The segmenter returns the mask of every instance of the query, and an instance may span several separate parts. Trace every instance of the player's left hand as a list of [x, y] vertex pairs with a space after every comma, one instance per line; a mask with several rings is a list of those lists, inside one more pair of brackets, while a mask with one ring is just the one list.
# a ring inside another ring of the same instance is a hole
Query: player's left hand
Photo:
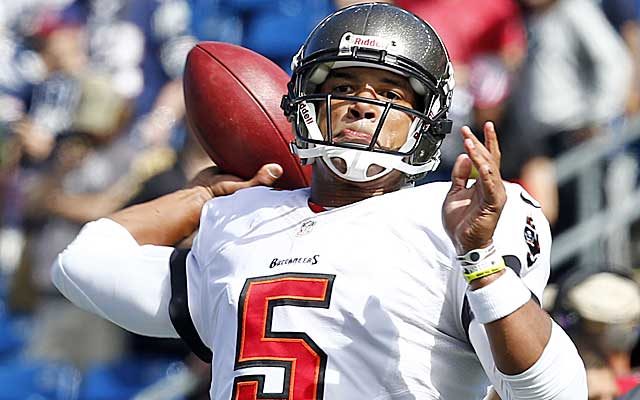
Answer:
[[283, 174], [283, 168], [278, 164], [272, 163], [263, 165], [257, 173], [249, 180], [244, 180], [236, 176], [224, 173], [219, 167], [215, 166], [207, 168], [199, 172], [189, 183], [188, 187], [200, 186], [206, 189], [211, 198], [233, 194], [238, 190], [254, 186], [272, 186], [277, 179]]
[[[491, 244], [493, 235], [506, 200], [506, 190], [499, 171], [501, 155], [493, 122], [486, 122], [484, 126], [485, 144], [481, 143], [468, 126], [464, 126], [461, 131], [464, 141], [465, 154], [459, 155], [452, 170], [452, 185], [445, 199], [442, 210], [442, 217], [445, 228], [457, 251], [461, 255], [473, 249], [483, 248]], [[479, 177], [469, 188], [467, 185], [473, 166], [477, 169]]]

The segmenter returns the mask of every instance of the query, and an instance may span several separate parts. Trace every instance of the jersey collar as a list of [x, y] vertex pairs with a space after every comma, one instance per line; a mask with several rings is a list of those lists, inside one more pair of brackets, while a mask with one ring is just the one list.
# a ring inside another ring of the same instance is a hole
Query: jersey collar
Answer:
[[308, 205], [311, 210], [312, 211], [317, 214], [328, 210], [324, 207], [314, 202], [309, 199], [308, 201]]

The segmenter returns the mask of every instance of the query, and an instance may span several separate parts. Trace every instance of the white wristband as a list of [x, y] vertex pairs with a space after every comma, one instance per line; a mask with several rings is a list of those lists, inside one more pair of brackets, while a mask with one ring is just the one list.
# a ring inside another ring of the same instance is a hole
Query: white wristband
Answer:
[[477, 264], [495, 254], [495, 247], [493, 243], [485, 248], [475, 249], [468, 251], [466, 254], [457, 256], [457, 259], [462, 265]]
[[531, 292], [524, 284], [511, 268], [506, 268], [504, 274], [486, 286], [475, 290], [468, 290], [467, 295], [470, 306], [476, 319], [481, 323], [485, 324], [502, 318], [512, 313], [524, 305], [531, 297]]

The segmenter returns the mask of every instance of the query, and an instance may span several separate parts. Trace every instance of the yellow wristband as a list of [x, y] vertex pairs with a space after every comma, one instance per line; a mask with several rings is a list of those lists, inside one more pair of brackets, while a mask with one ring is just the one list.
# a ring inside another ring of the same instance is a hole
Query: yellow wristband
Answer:
[[463, 274], [467, 282], [468, 282], [496, 273], [505, 269], [506, 265], [503, 258], [501, 256], [498, 263], [493, 265], [488, 268], [479, 270], [472, 270], [474, 271], [466, 270]]

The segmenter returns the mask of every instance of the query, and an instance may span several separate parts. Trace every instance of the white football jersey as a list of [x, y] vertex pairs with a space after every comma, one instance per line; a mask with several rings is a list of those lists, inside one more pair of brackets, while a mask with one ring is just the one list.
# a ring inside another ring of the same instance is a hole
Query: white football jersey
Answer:
[[[491, 383], [467, 337], [466, 329], [472, 317], [464, 299], [467, 285], [455, 260], [456, 253], [441, 223], [441, 208], [450, 183], [434, 183], [363, 200], [355, 204], [317, 213], [308, 206], [309, 190], [280, 191], [258, 186], [210, 201], [203, 210], [199, 232], [186, 259], [186, 286], [190, 318], [201, 341], [213, 351], [211, 399], [288, 399], [292, 400], [331, 399], [434, 399], [461, 400], [482, 399]], [[539, 300], [549, 275], [550, 232], [539, 207], [520, 186], [506, 183], [508, 199], [494, 236], [494, 245], [521, 277]]]

